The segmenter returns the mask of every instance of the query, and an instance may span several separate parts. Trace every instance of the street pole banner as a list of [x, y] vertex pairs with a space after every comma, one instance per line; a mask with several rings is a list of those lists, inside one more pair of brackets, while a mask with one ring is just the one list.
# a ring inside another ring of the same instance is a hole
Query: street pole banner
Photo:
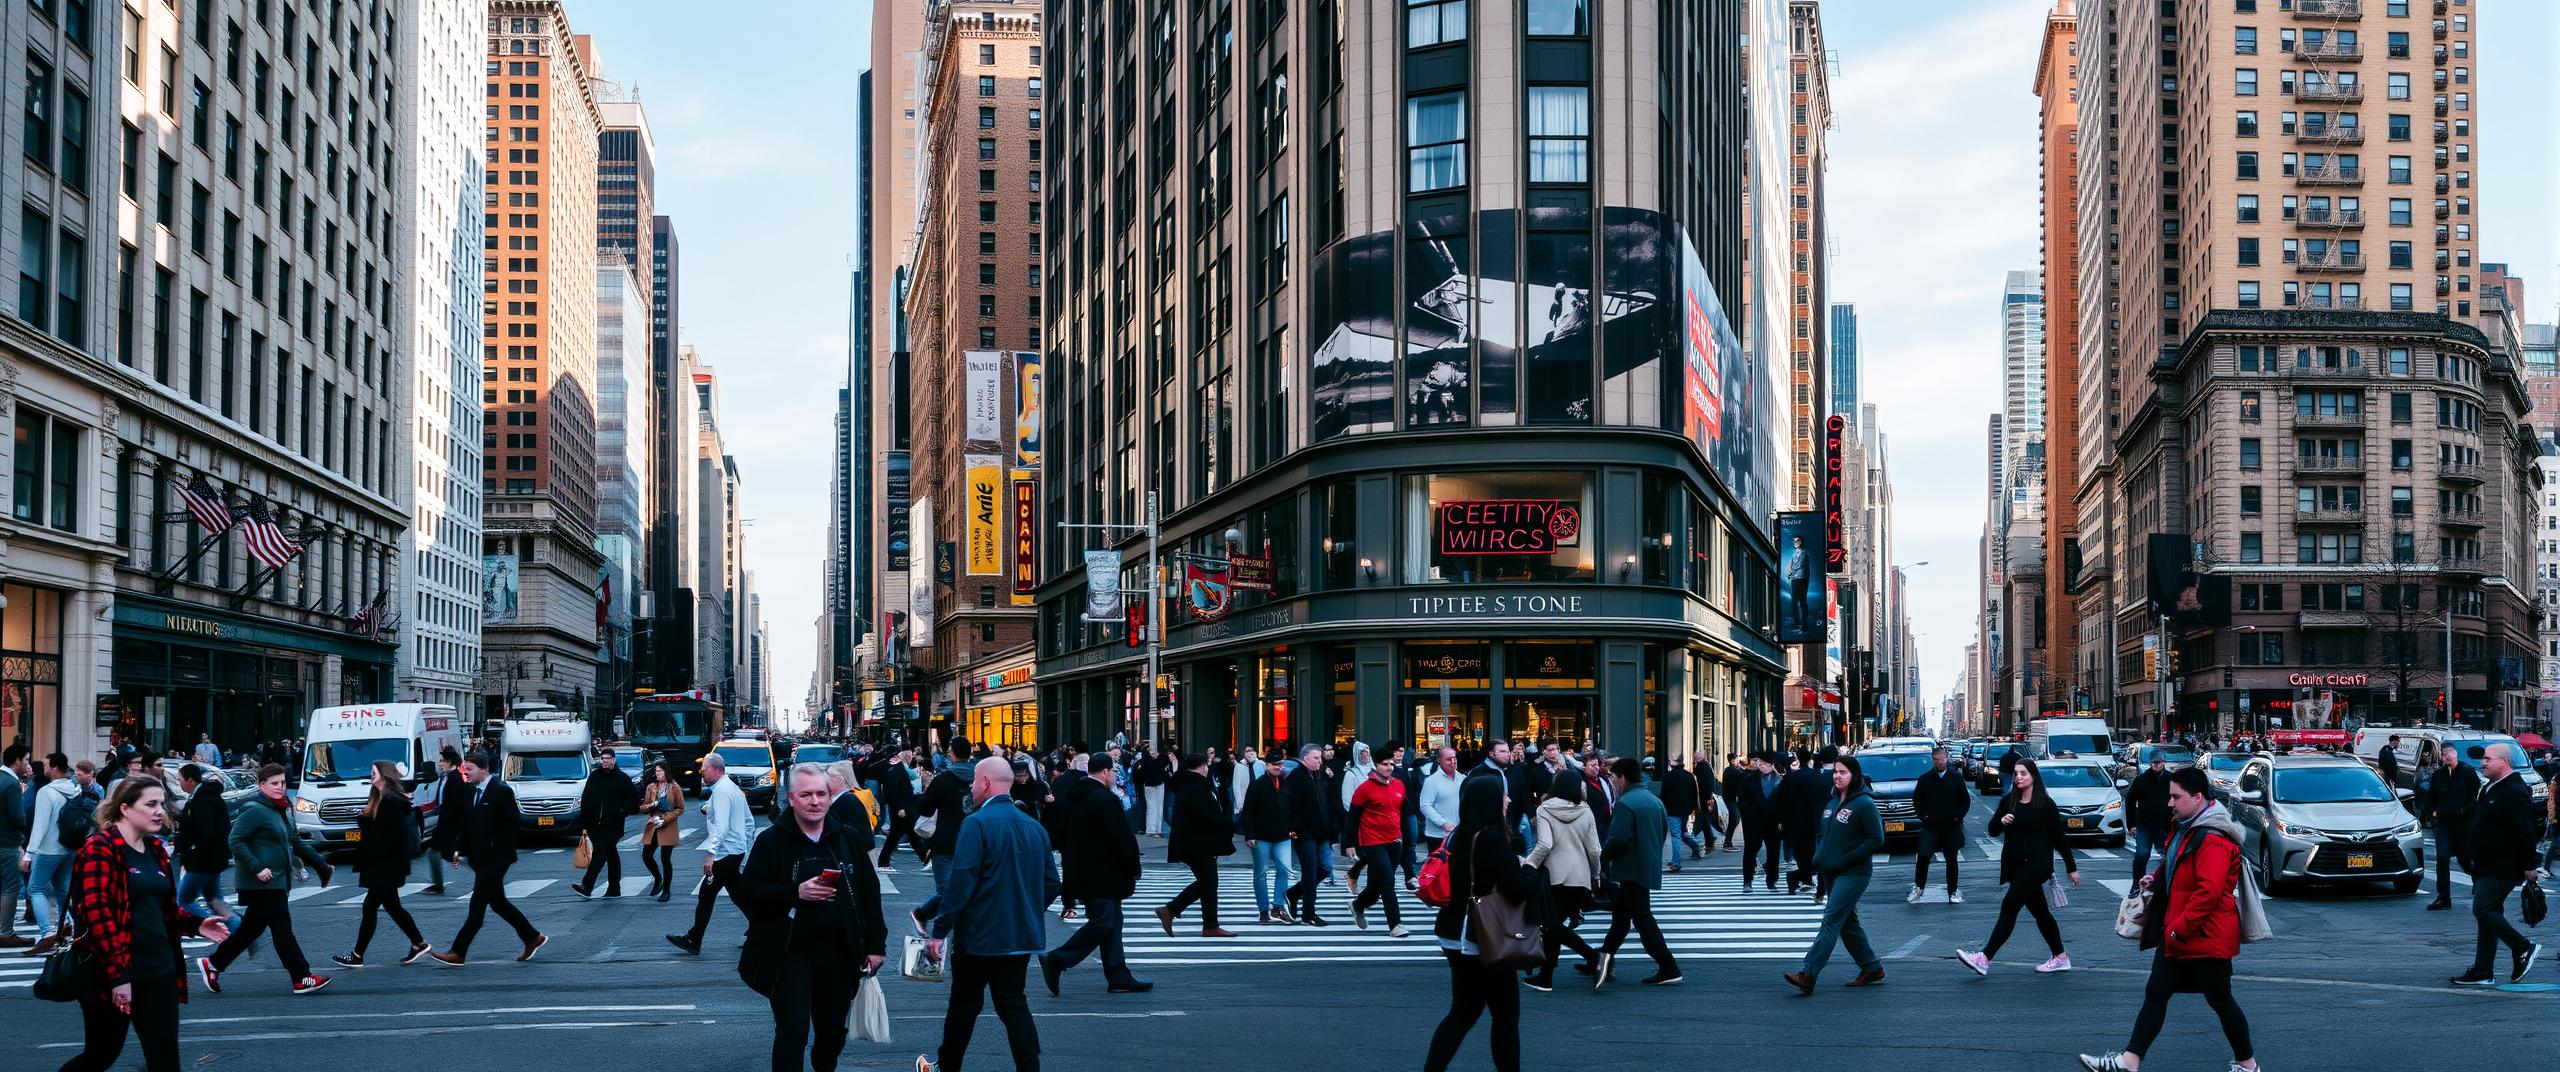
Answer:
[[999, 455], [972, 454], [966, 456], [966, 538], [967, 572], [969, 576], [998, 576], [1003, 574], [1003, 539], [1000, 515], [1004, 481]]
[[1083, 554], [1089, 599], [1083, 616], [1093, 619], [1116, 619], [1122, 612], [1121, 577], [1121, 555], [1115, 550], [1085, 550]]
[[964, 353], [966, 383], [965, 414], [967, 443], [996, 445], [1001, 442], [1001, 390], [1004, 360], [1003, 354], [993, 351], [970, 350]]
[[[914, 569], [909, 576], [909, 646], [912, 651], [932, 648], [935, 605], [935, 578], [932, 572]], [[916, 500], [910, 515], [910, 547], [934, 548], [932, 519], [933, 513], [931, 495]]]
[[1185, 594], [1193, 616], [1200, 621], [1215, 621], [1225, 616], [1231, 604], [1232, 588], [1228, 569], [1222, 565], [1214, 569], [1186, 560], [1182, 565]]
[[1015, 465], [1026, 470], [1041, 465], [1042, 379], [1041, 355], [1036, 352], [1017, 352], [1013, 354], [1016, 372]]

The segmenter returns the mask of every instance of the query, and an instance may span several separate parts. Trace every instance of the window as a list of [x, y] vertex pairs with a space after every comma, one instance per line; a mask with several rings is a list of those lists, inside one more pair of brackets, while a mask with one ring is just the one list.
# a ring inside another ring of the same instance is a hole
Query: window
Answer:
[[2395, 392], [2389, 396], [2390, 416], [2391, 423], [2402, 424], [2413, 423], [2412, 394], [2405, 392]]
[[2244, 470], [2254, 470], [2260, 468], [2262, 463], [2261, 448], [2261, 440], [2256, 438], [2242, 438], [2238, 443], [2240, 464]]
[[2386, 77], [2386, 97], [2391, 100], [2411, 100], [2411, 79], [2408, 73], [2388, 73]]
[[2239, 533], [2240, 545], [2239, 552], [2241, 563], [2263, 563], [2263, 535], [2255, 532]]
[[[2256, 237], [2242, 237], [2237, 240], [2237, 265], [2242, 266], [2260, 266], [2260, 240]], [[2254, 291], [2254, 284], [2250, 284], [2246, 289]]]
[[2414, 293], [2412, 284], [2390, 284], [2390, 309], [2396, 311], [2410, 311], [2414, 309]]
[[2236, 154], [2237, 168], [2237, 177], [2243, 179], [2256, 179], [2260, 177], [2259, 168], [2259, 155], [2253, 151], [2245, 151]]
[[1527, 36], [1585, 36], [1589, 33], [1587, 0], [1526, 0]]
[[22, 402], [18, 404], [17, 437], [10, 454], [9, 514], [18, 520], [68, 532], [80, 531], [80, 427]]
[[996, 125], [995, 109], [991, 107], [979, 107], [978, 112], [978, 126], [982, 129], [993, 129]]
[[2412, 200], [2395, 198], [2388, 201], [2388, 223], [2397, 226], [2409, 226], [2412, 222]]
[[980, 138], [978, 142], [978, 159], [982, 161], [992, 161], [996, 159], [996, 144], [993, 138]]
[[17, 313], [29, 325], [42, 329], [49, 325], [48, 311], [51, 297], [48, 285], [49, 241], [52, 230], [50, 219], [31, 209], [22, 209], [21, 262]]
[[2255, 137], [2258, 133], [2258, 113], [2254, 111], [2241, 111], [2235, 114], [2235, 126], [2237, 137]]
[[1407, 125], [1409, 177], [1409, 193], [1461, 187], [1466, 182], [1465, 163], [1465, 95], [1461, 90], [1415, 97], [1408, 100]]
[[2396, 470], [2408, 470], [2413, 468], [2413, 441], [2408, 439], [2393, 439], [2391, 443], [2391, 467]]
[[1463, 41], [1467, 38], [1467, 0], [1438, 0], [1438, 2], [1417, 2], [1409, 4], [1407, 18], [1408, 48], [1414, 48]]
[[996, 61], [996, 47], [991, 44], [980, 44], [978, 51], [980, 65], [993, 65]]
[[[2261, 284], [2257, 281], [2238, 281], [2237, 286], [2237, 303], [2239, 308], [2246, 309], [2261, 308]], [[2255, 265], [2256, 261], [2254, 249], [2248, 253], [2248, 259], [2243, 263]], [[2254, 243], [2255, 239], [2245, 240]]]
[[1528, 88], [1529, 128], [1529, 175], [1531, 182], [1588, 182], [1588, 86], [1533, 86]]
[[2244, 422], [2253, 423], [2260, 421], [2262, 413], [2262, 399], [2260, 391], [2241, 391], [2238, 396], [2238, 419]]
[[977, 80], [978, 96], [985, 98], [993, 98], [996, 94], [996, 78], [992, 76], [980, 76]]
[[2252, 27], [2236, 27], [2234, 31], [2234, 49], [2237, 54], [2256, 54], [2258, 50], [2258, 31]]
[[2405, 347], [2392, 347], [2387, 352], [2388, 369], [2391, 374], [2405, 376], [2411, 373], [2411, 351]]
[[2239, 503], [2240, 513], [2244, 516], [2259, 516], [2262, 512], [2262, 501], [2263, 489], [2259, 486], [2247, 485], [2239, 488]]
[[2413, 243], [2403, 240], [2396, 240], [2388, 243], [2389, 268], [2406, 269], [2413, 267]]
[[59, 233], [55, 270], [57, 302], [55, 332], [58, 337], [75, 346], [85, 344], [84, 284], [86, 276], [85, 261], [85, 243], [81, 237], [66, 229]]
[[2258, 96], [2258, 70], [2249, 68], [2235, 69], [2236, 94], [2242, 96]]
[[58, 169], [64, 181], [71, 184], [84, 184], [88, 176], [87, 132], [89, 101], [85, 95], [66, 83], [62, 95], [60, 119], [61, 142]]
[[[1590, 581], [1597, 575], [1590, 552], [1596, 533], [1551, 527], [1572, 535], [1552, 536], [1541, 532], [1540, 549], [1513, 553], [1478, 553], [1493, 549], [1482, 541], [1481, 534], [1501, 520], [1487, 512], [1521, 507], [1524, 502], [1579, 508], [1584, 518], [1591, 517], [1591, 482], [1587, 473], [1566, 469], [1534, 472], [1472, 473], [1405, 477], [1403, 484], [1404, 517], [1402, 554], [1397, 557], [1402, 578], [1407, 584]], [[1385, 562], [1379, 562], [1382, 577], [1389, 572]]]
[[2260, 218], [2259, 196], [2252, 194], [2238, 195], [2236, 200], [2237, 222], [2258, 222]]
[[26, 65], [23, 113], [23, 147], [28, 158], [43, 167], [50, 167], [53, 138], [51, 98], [53, 79], [52, 68], [31, 54]]

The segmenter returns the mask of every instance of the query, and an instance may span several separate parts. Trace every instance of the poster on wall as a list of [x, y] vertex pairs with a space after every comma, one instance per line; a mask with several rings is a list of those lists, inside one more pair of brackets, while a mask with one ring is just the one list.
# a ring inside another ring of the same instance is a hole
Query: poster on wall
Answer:
[[1709, 458], [1715, 457], [1723, 440], [1723, 385], [1719, 362], [1717, 327], [1708, 310], [1717, 302], [1703, 264], [1684, 237], [1681, 251], [1682, 291], [1682, 331], [1685, 374], [1683, 378], [1682, 432]]
[[1004, 481], [999, 455], [973, 454], [966, 456], [965, 510], [967, 573], [971, 576], [999, 576], [1003, 574], [1003, 513]]
[[1002, 422], [1001, 401], [1004, 355], [994, 351], [969, 350], [964, 353], [966, 392], [964, 411], [966, 440], [971, 443], [998, 444]]
[[910, 569], [913, 548], [910, 529], [911, 457], [909, 451], [891, 451], [886, 453], [884, 464], [885, 475], [884, 490], [887, 541], [886, 569], [895, 572]]
[[1318, 441], [1344, 435], [1393, 430], [1395, 362], [1394, 235], [1382, 232], [1346, 239], [1315, 261], [1310, 295], [1314, 306], [1310, 377], [1311, 435]]
[[1031, 606], [1038, 581], [1037, 542], [1036, 522], [1037, 516], [1036, 490], [1033, 475], [1028, 471], [1017, 471], [1011, 484], [1012, 558], [1012, 604], [1018, 606]]
[[520, 598], [518, 564], [512, 554], [484, 555], [483, 562], [483, 608], [482, 621], [484, 625], [503, 625], [517, 621]]
[[1815, 511], [1797, 511], [1778, 514], [1778, 547], [1780, 570], [1778, 642], [1788, 644], [1824, 641], [1829, 612], [1824, 604], [1829, 595], [1822, 566], [1822, 515]]
[[1671, 236], [1678, 233], [1659, 212], [1625, 207], [1606, 207], [1601, 210], [1601, 276], [1597, 315], [1602, 325], [1600, 419], [1603, 424], [1678, 427], [1677, 418], [1666, 418], [1666, 393], [1676, 394], [1680, 365], [1679, 257]]
[[1184, 596], [1193, 618], [1203, 621], [1213, 621], [1223, 618], [1232, 604], [1232, 586], [1229, 571], [1224, 566], [1213, 568], [1197, 562], [1185, 561], [1182, 566]]
[[1042, 356], [1036, 352], [1016, 352], [1013, 356], [1016, 370], [1015, 466], [1026, 469], [1036, 468], [1041, 464], [1042, 442]]
[[1404, 266], [1409, 304], [1404, 311], [1405, 353], [1402, 383], [1406, 428], [1462, 426], [1470, 419], [1474, 291], [1475, 281], [1470, 272], [1468, 237], [1437, 232], [1463, 224], [1463, 219], [1414, 221], [1414, 228], [1430, 236], [1408, 244]]
[[[915, 651], [932, 648], [935, 604], [935, 578], [929, 571], [914, 570], [909, 573], [908, 594], [909, 647]], [[917, 499], [910, 514], [909, 542], [911, 547], [933, 548], [932, 503], [930, 495]]]

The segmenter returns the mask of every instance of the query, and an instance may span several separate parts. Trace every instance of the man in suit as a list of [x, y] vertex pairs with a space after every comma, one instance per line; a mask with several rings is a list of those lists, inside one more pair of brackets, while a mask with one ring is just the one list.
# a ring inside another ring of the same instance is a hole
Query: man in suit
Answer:
[[2495, 986], [2494, 955], [2502, 942], [2510, 953], [2509, 983], [2523, 983], [2543, 950], [2523, 936], [2505, 916], [2505, 902], [2521, 885], [2544, 877], [2535, 857], [2539, 820], [2528, 788], [2512, 762], [2519, 752], [2511, 742], [2471, 748], [2481, 758], [2486, 787], [2480, 791], [2469, 818], [2465, 861], [2474, 878], [2472, 910], [2476, 923], [2475, 958], [2468, 972], [2449, 981], [2458, 986]]
[[1752, 757], [1741, 778], [1733, 782], [1735, 823], [1743, 832], [1743, 889], [1748, 892], [1756, 868], [1763, 872], [1766, 890], [1775, 891], [1780, 872], [1780, 843], [1771, 795], [1773, 786], [1779, 782], [1774, 761], [1769, 755], [1763, 754]]
[[1721, 774], [1718, 787], [1725, 807], [1725, 828], [1723, 834], [1723, 848], [1733, 850], [1736, 836], [1745, 832], [1742, 828], [1740, 802], [1746, 783], [1756, 779], [1757, 773], [1755, 765], [1734, 754], [1728, 754], [1727, 763]]
[[1118, 775], [1108, 754], [1096, 754], [1089, 759], [1088, 778], [1073, 787], [1074, 798], [1061, 800], [1060, 809], [1068, 812], [1060, 824], [1067, 836], [1059, 845], [1064, 864], [1063, 887], [1085, 904], [1087, 921], [1061, 945], [1039, 958], [1044, 981], [1053, 995], [1057, 994], [1062, 974], [1099, 949], [1109, 994], [1142, 993], [1152, 989], [1152, 983], [1138, 979], [1128, 970], [1123, 947], [1122, 902], [1134, 893], [1141, 868], [1141, 853], [1112, 792]]
[[2435, 897], [2425, 908], [2430, 911], [2449, 910], [2452, 906], [2450, 873], [2456, 862], [2466, 863], [2469, 855], [2469, 830], [2482, 785], [2481, 776], [2462, 761], [2455, 746], [2445, 745], [2440, 752], [2442, 762], [2429, 781], [2424, 796], [2420, 798], [2421, 814], [2433, 826], [2436, 863]]
[[468, 947], [490, 910], [514, 928], [524, 947], [516, 961], [530, 961], [548, 937], [534, 928], [506, 896], [506, 873], [517, 859], [516, 838], [523, 817], [512, 789], [491, 774], [492, 758], [485, 752], [472, 752], [457, 769], [465, 789], [445, 800], [435, 840], [438, 851], [454, 864], [471, 868], [476, 875], [465, 921], [446, 949], [428, 955], [439, 964], [456, 968], [465, 965]]
[[583, 785], [580, 804], [581, 833], [590, 847], [590, 861], [581, 881], [571, 886], [571, 891], [582, 898], [591, 897], [599, 869], [607, 873], [607, 897], [620, 897], [619, 882], [622, 870], [618, 846], [628, 819], [638, 808], [638, 787], [627, 774], [620, 772], [612, 749], [599, 749], [598, 761]]
[[891, 759], [871, 772], [871, 777], [877, 781], [883, 826], [888, 832], [879, 849], [876, 867], [884, 873], [894, 873], [894, 852], [910, 836], [917, 814], [917, 795], [912, 774], [913, 752], [907, 749], [899, 749]]

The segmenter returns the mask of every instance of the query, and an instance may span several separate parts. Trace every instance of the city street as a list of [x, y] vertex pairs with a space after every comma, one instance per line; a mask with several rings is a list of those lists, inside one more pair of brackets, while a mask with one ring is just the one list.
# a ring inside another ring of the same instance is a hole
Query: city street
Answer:
[[[1883, 988], [1844, 990], [1855, 966], [1837, 954], [1812, 998], [1781, 983], [1817, 924], [1810, 898], [1740, 890], [1738, 853], [1718, 853], [1668, 878], [1656, 905], [1687, 982], [1669, 990], [1634, 985], [1649, 969], [1631, 938], [1615, 983], [1595, 996], [1564, 971], [1555, 994], [1524, 993], [1524, 1058], [1532, 1067], [1600, 1060], [1742, 1062], [1755, 1069], [1833, 1069], [1842, 1059], [1918, 1061], [1982, 1071], [2072, 1068], [2071, 1054], [2120, 1046], [2138, 1004], [2148, 960], [2108, 929], [2131, 863], [2124, 849], [2089, 848], [2081, 863], [2085, 885], [2060, 914], [2075, 971], [2038, 977], [2041, 945], [2026, 922], [1986, 980], [1952, 960], [1955, 947], [1977, 948], [1997, 912], [1996, 843], [1978, 837], [1987, 799], [1974, 810], [1975, 844], [1963, 857], [1968, 903], [1905, 905], [1910, 856], [1880, 864], [1863, 916], [1889, 971]], [[737, 914], [722, 903], [704, 957], [684, 957], [659, 936], [689, 925], [691, 902], [581, 901], [569, 892], [568, 852], [543, 850], [519, 863], [509, 885], [552, 941], [532, 965], [516, 965], [504, 926], [484, 931], [466, 968], [379, 966], [339, 973], [323, 994], [291, 998], [268, 950], [233, 967], [219, 997], [192, 986], [182, 1039], [189, 1067], [271, 1066], [283, 1055], [307, 1067], [391, 1067], [442, 1050], [522, 1064], [643, 1058], [759, 1068], [770, 1036], [770, 1012], [733, 974]], [[1292, 1069], [1377, 1069], [1415, 1066], [1446, 1001], [1446, 978], [1417, 902], [1404, 900], [1413, 939], [1391, 940], [1374, 910], [1369, 931], [1357, 930], [1339, 888], [1325, 890], [1326, 929], [1254, 926], [1249, 868], [1222, 871], [1223, 920], [1243, 938], [1198, 940], [1196, 910], [1166, 938], [1150, 914], [1187, 879], [1160, 861], [1162, 842], [1142, 838], [1151, 864], [1128, 913], [1131, 964], [1157, 987], [1148, 995], [1106, 996], [1093, 963], [1071, 970], [1057, 999], [1032, 986], [1047, 1068], [1112, 1068], [1134, 1041], [1169, 1068], [1284, 1057]], [[2269, 903], [2278, 938], [2243, 950], [2237, 989], [2262, 1057], [2274, 1069], [2431, 1067], [2502, 1038], [2512, 1060], [2560, 1047], [2560, 968], [2547, 958], [2527, 991], [2459, 991], [2443, 984], [2470, 955], [2468, 915], [2420, 911], [2431, 890], [2400, 898], [2379, 889], [2299, 893]], [[50, 1069], [76, 1049], [77, 1012], [28, 997], [33, 961], [0, 960], [0, 1006], [13, 1026], [11, 1067]], [[849, 1047], [846, 1068], [902, 1068], [939, 1040], [944, 988], [891, 979], [886, 990], [895, 1043]], [[2153, 1058], [2158, 1068], [2219, 1068], [2228, 1055], [2200, 998], [2179, 998]], [[356, 890], [338, 886], [299, 897], [296, 926], [316, 963], [346, 947], [357, 921]], [[430, 940], [441, 947], [462, 918], [465, 886], [450, 896], [407, 898]], [[888, 879], [893, 934], [930, 886], [910, 855]], [[1004, 1068], [1003, 1036], [990, 1014], [977, 1035], [972, 1067]], [[1481, 1026], [1457, 1067], [1490, 1068]], [[698, 874], [700, 854], [679, 850], [678, 867]], [[394, 931], [376, 939], [375, 956], [399, 947]], [[1592, 914], [1584, 933], [1599, 938], [1609, 919]], [[648, 880], [634, 866], [624, 889], [634, 895]], [[1051, 918], [1052, 944], [1073, 930]]]

